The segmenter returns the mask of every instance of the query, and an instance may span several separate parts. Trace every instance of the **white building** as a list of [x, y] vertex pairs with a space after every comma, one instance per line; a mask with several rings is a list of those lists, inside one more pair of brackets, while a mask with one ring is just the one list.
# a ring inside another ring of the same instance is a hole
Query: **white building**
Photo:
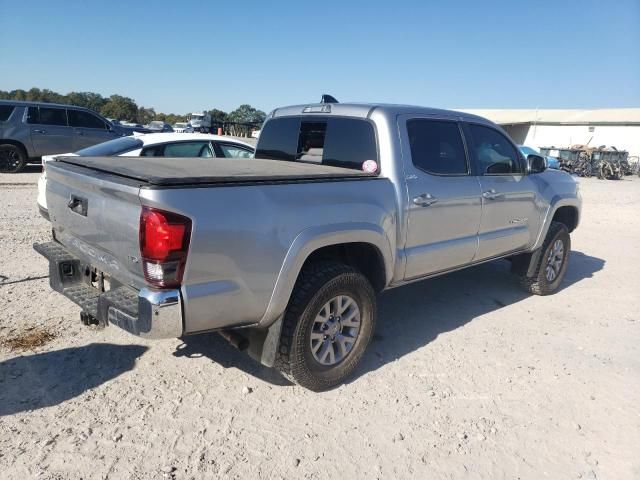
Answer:
[[576, 144], [583, 144], [595, 147], [605, 145], [628, 151], [630, 157], [640, 157], [640, 108], [615, 108], [613, 109], [592, 109], [588, 110], [568, 109], [467, 109], [463, 111], [485, 117], [499, 124], [506, 130], [516, 143], [538, 148], [543, 147], [566, 147]]

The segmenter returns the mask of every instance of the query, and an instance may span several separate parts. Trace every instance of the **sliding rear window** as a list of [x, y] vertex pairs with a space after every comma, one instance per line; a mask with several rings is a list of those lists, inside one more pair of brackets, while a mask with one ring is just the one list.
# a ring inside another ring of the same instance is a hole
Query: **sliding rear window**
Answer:
[[377, 145], [374, 127], [372, 123], [363, 119], [337, 117], [333, 118], [319, 117], [284, 117], [271, 120], [266, 123], [260, 136], [255, 157], [260, 158], [308, 163], [314, 163], [352, 169], [361, 170], [364, 162], [368, 160], [378, 161]]

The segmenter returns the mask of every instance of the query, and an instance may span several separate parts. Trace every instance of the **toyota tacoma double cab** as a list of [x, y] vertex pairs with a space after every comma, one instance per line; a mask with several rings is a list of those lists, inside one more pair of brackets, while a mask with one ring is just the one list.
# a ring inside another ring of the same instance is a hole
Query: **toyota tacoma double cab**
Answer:
[[48, 164], [46, 195], [53, 232], [52, 242], [33, 246], [49, 260], [50, 286], [79, 305], [84, 323], [115, 326], [145, 338], [166, 338], [216, 331], [267, 366], [275, 367], [294, 382], [317, 392], [339, 384], [354, 371], [372, 337], [376, 320], [376, 295], [381, 291], [497, 259], [508, 258], [526, 291], [543, 296], [557, 291], [565, 274], [570, 251], [570, 234], [579, 224], [581, 202], [577, 182], [567, 173], [547, 169], [543, 156], [524, 156], [502, 129], [484, 118], [454, 111], [394, 105], [321, 103], [279, 108], [269, 114], [261, 132], [254, 159], [185, 158], [59, 157]]

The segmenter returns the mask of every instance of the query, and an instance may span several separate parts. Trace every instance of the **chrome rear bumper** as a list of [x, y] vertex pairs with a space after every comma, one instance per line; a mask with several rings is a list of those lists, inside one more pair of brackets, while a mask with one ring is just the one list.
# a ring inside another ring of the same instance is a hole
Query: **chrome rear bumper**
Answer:
[[175, 338], [183, 334], [183, 323], [180, 290], [156, 290], [145, 288], [138, 290], [128, 286], [121, 286], [102, 292], [93, 286], [85, 273], [91, 270], [90, 265], [84, 264], [70, 253], [57, 241], [33, 245], [35, 250], [49, 260], [50, 288], [60, 293], [81, 307], [84, 313], [96, 319], [98, 324], [105, 325], [113, 324], [132, 334], [148, 339]]

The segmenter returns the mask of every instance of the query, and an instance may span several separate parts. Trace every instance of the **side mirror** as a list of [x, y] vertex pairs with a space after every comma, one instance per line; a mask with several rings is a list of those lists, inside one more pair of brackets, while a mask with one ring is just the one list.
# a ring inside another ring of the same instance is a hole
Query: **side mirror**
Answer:
[[529, 173], [540, 173], [547, 169], [547, 165], [546, 158], [539, 155], [531, 154], [527, 156], [528, 163]]

